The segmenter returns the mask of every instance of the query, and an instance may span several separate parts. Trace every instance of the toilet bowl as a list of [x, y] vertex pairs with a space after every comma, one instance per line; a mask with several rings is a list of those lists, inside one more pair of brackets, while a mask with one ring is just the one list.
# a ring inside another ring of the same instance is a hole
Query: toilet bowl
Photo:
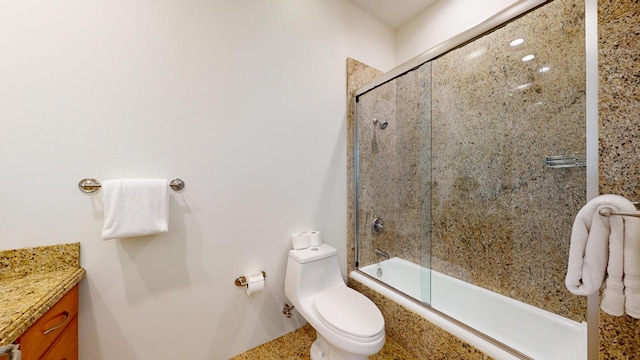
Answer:
[[290, 251], [287, 265], [285, 283], [285, 294], [298, 311], [317, 332], [317, 338], [310, 350], [312, 360], [363, 360], [380, 351], [385, 342], [384, 321], [381, 313], [374, 303], [363, 295], [345, 285], [339, 268], [336, 249], [327, 244], [322, 244], [314, 247]]

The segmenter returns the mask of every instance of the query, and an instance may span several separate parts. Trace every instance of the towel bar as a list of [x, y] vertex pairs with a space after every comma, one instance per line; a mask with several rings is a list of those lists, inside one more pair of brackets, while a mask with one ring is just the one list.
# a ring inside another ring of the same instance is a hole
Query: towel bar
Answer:
[[617, 212], [615, 211], [611, 208], [607, 207], [603, 207], [603, 208], [599, 210], [599, 215], [606, 217], [615, 216], [625, 216], [636, 217], [640, 218], [640, 212]]
[[[92, 193], [97, 191], [101, 186], [100, 182], [93, 178], [86, 178], [81, 180], [78, 184], [80, 190], [85, 193]], [[170, 181], [169, 185], [173, 191], [180, 191], [184, 189], [185, 185], [184, 181], [179, 178], [177, 178]]]

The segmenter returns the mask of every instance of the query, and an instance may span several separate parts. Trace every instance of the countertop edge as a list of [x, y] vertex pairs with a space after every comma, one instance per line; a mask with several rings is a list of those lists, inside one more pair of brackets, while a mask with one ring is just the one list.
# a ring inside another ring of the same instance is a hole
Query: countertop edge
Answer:
[[61, 280], [57, 286], [45, 296], [35, 303], [33, 305], [30, 310], [24, 313], [12, 324], [12, 328], [5, 329], [4, 337], [0, 340], [0, 346], [11, 344], [17, 339], [43, 315], [76, 285], [85, 277], [87, 271], [83, 268], [78, 268], [77, 270], [65, 278]]

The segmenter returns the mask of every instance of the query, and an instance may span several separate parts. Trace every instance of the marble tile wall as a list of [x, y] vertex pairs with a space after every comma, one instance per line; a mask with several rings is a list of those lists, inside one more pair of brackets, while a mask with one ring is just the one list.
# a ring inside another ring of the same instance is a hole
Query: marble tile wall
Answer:
[[[636, 0], [598, 0], [599, 62], [599, 118], [600, 122], [599, 135], [599, 192], [618, 194], [633, 200], [640, 200], [640, 167], [638, 161], [640, 154], [638, 143], [640, 136], [640, 3]], [[628, 316], [614, 317], [600, 311], [600, 359], [640, 359], [640, 320]]]
[[474, 347], [452, 335], [411, 311], [386, 297], [352, 279], [349, 279], [349, 286], [362, 293], [373, 301], [383, 314], [385, 321], [385, 331], [387, 338], [392, 340], [400, 346], [415, 359], [449, 359], [480, 360], [491, 360], [492, 358]]
[[347, 167], [348, 171], [347, 180], [347, 257], [347, 268], [348, 272], [355, 270], [356, 255], [355, 246], [355, 216], [356, 212], [355, 169], [355, 122], [356, 112], [355, 91], [376, 77], [382, 74], [382, 71], [378, 70], [351, 58], [347, 58], [346, 63], [347, 77], [346, 90], [348, 111], [347, 112]]
[[[389, 245], [394, 243], [396, 239], [395, 233], [397, 229], [396, 219], [397, 199], [396, 177], [397, 173], [398, 157], [396, 150], [397, 119], [396, 114], [396, 81], [394, 80], [376, 88], [369, 96], [361, 96], [357, 105], [359, 164], [358, 213], [359, 265], [364, 266], [377, 261], [373, 250], [377, 248], [387, 252], [393, 256]], [[375, 218], [382, 218], [384, 222], [384, 232], [377, 234], [373, 232], [372, 225]], [[373, 118], [383, 121], [388, 121], [388, 127], [383, 130], [373, 124]]]

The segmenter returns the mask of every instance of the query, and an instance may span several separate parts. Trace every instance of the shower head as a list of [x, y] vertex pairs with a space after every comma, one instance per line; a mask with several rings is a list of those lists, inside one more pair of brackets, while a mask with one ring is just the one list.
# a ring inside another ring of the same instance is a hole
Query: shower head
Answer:
[[381, 121], [375, 118], [373, 120], [373, 124], [376, 125], [378, 125], [381, 130], [387, 129], [388, 123], [387, 121]]

